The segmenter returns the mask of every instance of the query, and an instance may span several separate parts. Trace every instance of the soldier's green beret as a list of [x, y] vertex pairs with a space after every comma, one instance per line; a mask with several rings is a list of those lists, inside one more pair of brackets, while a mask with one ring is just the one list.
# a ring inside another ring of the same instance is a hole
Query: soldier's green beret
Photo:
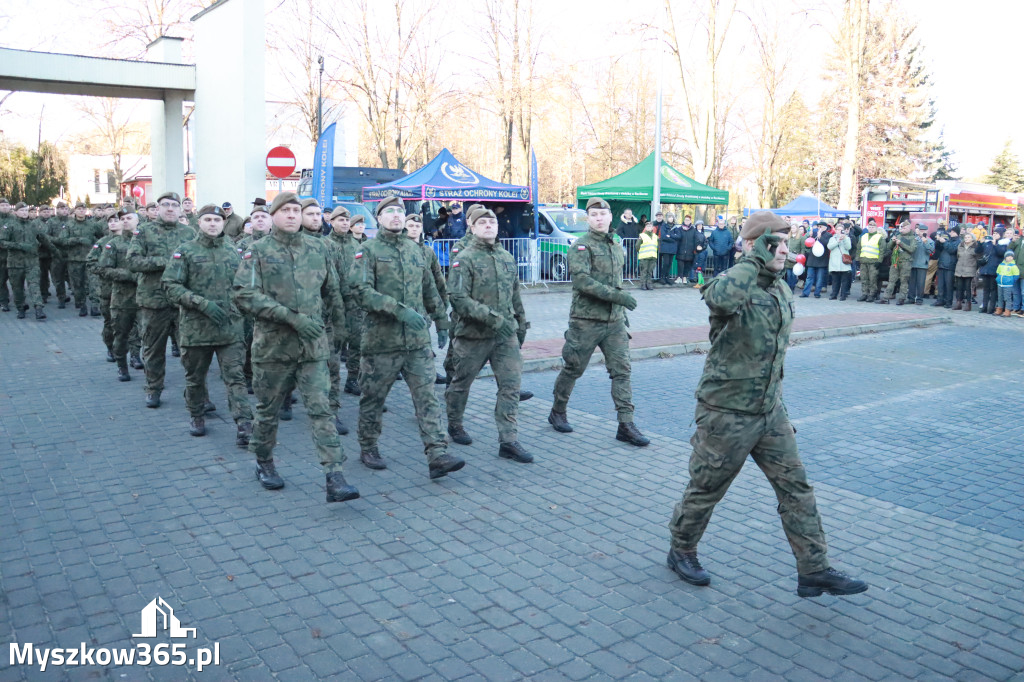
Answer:
[[18, 202], [14, 207], [15, 210], [19, 210], [23, 208], [27, 208], [30, 206], [24, 202]]
[[[65, 202], [61, 201], [60, 201], [56, 204], [56, 208], [67, 208], [68, 206]], [[2, 199], [0, 199], [0, 203], [2, 203], [5, 201]]]
[[157, 208], [157, 206], [156, 202], [149, 202], [145, 207], [146, 209], [153, 208]]
[[788, 233], [791, 228], [790, 224], [777, 215], [767, 211], [760, 211], [750, 216], [745, 222], [740, 232], [740, 238], [744, 240], [752, 239], [756, 239], [766, 232], [775, 233]]
[[610, 204], [603, 199], [598, 197], [594, 197], [587, 201], [586, 210], [588, 211], [592, 208], [604, 209], [611, 210]]
[[329, 219], [332, 221], [338, 217], [349, 217], [350, 215], [349, 211], [343, 206], [339, 205], [331, 211]]
[[268, 207], [264, 204], [258, 204], [254, 205], [250, 214], [250, 218], [254, 213], [259, 212], [268, 213]]
[[493, 211], [487, 208], [481, 206], [481, 207], [468, 214], [469, 224], [475, 224], [480, 218], [487, 217], [496, 219], [497, 217]]
[[165, 199], [170, 199], [180, 204], [181, 202], [180, 195], [173, 191], [169, 191], [162, 194], [157, 198], [156, 202], [158, 203]]
[[0, 204], [9, 204], [9, 202], [7, 198], [5, 197], [0, 197]]
[[320, 208], [318, 201], [314, 198], [308, 198], [303, 200], [302, 200], [300, 205], [303, 210], [311, 206], [315, 206]]
[[295, 192], [283, 192], [276, 195], [270, 207], [269, 212], [272, 215], [278, 211], [282, 207], [287, 204], [295, 204], [301, 206], [301, 202]]
[[211, 214], [224, 218], [224, 213], [223, 209], [215, 204], [207, 204], [202, 207], [198, 212], [198, 216], [201, 217], [204, 215]]
[[82, 208], [87, 208], [84, 202], [80, 201], [76, 202], [76, 203], [74, 207], [75, 209]]
[[411, 220], [418, 223], [422, 223], [422, 219], [420, 215], [416, 214], [407, 214], [405, 217], [406, 222]]
[[397, 197], [392, 196], [380, 201], [376, 208], [375, 215], [380, 215], [385, 208], [393, 206], [397, 206], [404, 209], [404, 203]]

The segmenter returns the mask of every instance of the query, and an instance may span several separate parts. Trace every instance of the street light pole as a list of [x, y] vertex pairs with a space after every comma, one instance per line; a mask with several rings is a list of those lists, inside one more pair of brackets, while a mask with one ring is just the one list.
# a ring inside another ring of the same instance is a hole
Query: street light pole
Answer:
[[317, 139], [319, 139], [322, 133], [322, 82], [324, 70], [324, 57], [320, 55], [317, 60], [319, 65], [319, 82], [318, 101], [317, 124]]

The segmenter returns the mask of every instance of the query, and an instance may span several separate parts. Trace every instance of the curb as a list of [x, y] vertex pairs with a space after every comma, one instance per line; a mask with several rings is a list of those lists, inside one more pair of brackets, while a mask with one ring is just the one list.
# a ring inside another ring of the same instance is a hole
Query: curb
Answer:
[[[818, 340], [836, 337], [851, 336], [912, 328], [928, 327], [940, 324], [952, 324], [952, 318], [948, 316], [935, 316], [909, 320], [903, 320], [875, 323], [792, 332], [790, 336], [790, 345], [810, 340]], [[630, 356], [632, 361], [654, 358], [665, 358], [681, 355], [707, 353], [710, 348], [710, 340], [690, 343], [638, 348], [631, 349]], [[523, 372], [535, 372], [562, 368], [562, 356], [536, 358], [524, 361]], [[603, 355], [598, 348], [591, 359], [590, 363], [604, 363]], [[493, 375], [488, 364], [478, 376], [487, 377]]]

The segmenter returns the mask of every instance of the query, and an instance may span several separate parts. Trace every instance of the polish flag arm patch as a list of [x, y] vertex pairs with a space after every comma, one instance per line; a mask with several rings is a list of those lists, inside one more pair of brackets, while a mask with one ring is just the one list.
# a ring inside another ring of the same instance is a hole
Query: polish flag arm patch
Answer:
[[582, 245], [577, 247], [578, 251], [581, 251], [586, 250], [586, 246], [582, 246]]
[[181, 259], [182, 255], [182, 254], [178, 252], [174, 252], [176, 253], [173, 253], [173, 258], [176, 259]]
[[244, 253], [243, 258], [247, 260], [252, 258], [252, 251], [248, 251]]
[[452, 264], [452, 267], [459, 267], [460, 262], [456, 261]]
[[363, 252], [359, 251], [361, 252], [357, 252], [354, 257], [356, 259], [361, 259], [363, 256]]

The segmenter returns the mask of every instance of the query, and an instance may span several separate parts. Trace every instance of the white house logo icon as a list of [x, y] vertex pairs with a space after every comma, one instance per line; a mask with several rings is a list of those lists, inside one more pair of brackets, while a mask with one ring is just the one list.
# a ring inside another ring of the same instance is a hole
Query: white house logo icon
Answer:
[[178, 618], [174, 616], [172, 607], [160, 597], [155, 597], [141, 612], [141, 633], [133, 635], [133, 637], [147, 638], [156, 637], [158, 629], [167, 630], [171, 638], [186, 638], [190, 633], [192, 638], [196, 638], [196, 628], [183, 628]]

